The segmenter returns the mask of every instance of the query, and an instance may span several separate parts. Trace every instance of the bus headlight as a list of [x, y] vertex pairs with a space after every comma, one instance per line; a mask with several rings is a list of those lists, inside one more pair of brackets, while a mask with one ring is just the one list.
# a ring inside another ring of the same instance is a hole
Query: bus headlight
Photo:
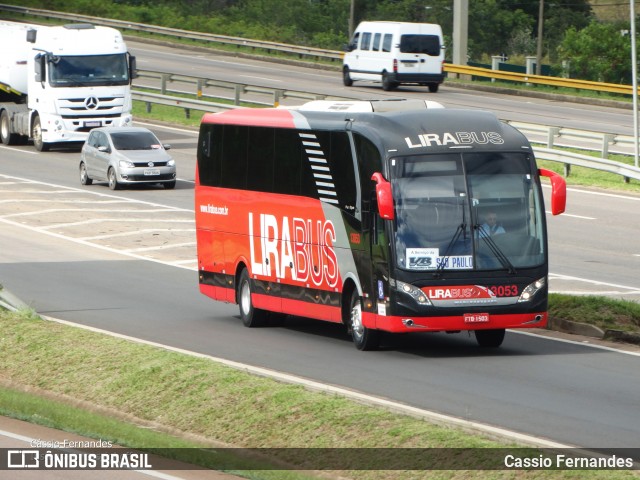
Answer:
[[419, 288], [413, 285], [409, 284], [396, 280], [395, 281], [395, 287], [397, 291], [402, 292], [412, 297], [417, 304], [422, 305], [430, 306], [432, 305], [426, 294]]
[[531, 300], [539, 290], [545, 287], [547, 281], [546, 277], [543, 277], [528, 285], [523, 291], [518, 300], [518, 303], [522, 302], [526, 302]]

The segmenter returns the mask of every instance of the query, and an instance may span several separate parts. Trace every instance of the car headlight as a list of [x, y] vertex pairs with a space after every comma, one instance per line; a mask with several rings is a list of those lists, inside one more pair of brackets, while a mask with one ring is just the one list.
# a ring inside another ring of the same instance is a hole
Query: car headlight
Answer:
[[119, 160], [119, 166], [122, 168], [133, 168], [135, 167], [134, 163], [126, 160]]
[[546, 277], [543, 277], [528, 285], [523, 291], [518, 300], [518, 303], [522, 302], [526, 302], [531, 300], [539, 290], [545, 287], [547, 281]]
[[393, 280], [389, 283], [398, 291], [408, 295], [413, 298], [414, 301], [420, 305], [432, 306], [432, 304], [425, 293], [419, 288], [413, 285], [396, 280], [394, 282]]
[[175, 165], [175, 161], [176, 160], [172, 159], [167, 162], [167, 166], [172, 167], [176, 166]]

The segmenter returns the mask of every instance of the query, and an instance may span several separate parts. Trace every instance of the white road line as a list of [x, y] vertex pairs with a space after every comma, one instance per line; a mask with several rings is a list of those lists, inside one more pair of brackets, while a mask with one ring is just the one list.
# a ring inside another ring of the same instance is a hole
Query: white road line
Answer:
[[112, 332], [97, 328], [49, 317], [42, 317], [50, 321], [127, 340], [140, 344], [148, 345], [174, 352], [212, 361], [229, 367], [256, 375], [270, 378], [287, 383], [301, 385], [310, 390], [324, 392], [382, 408], [431, 421], [438, 424], [451, 425], [491, 435], [497, 435], [523, 444], [547, 448], [571, 448], [571, 446], [489, 425], [471, 421], [415, 407], [356, 391], [311, 380], [291, 374], [204, 354], [191, 351]]
[[75, 237], [81, 240], [87, 241], [92, 240], [99, 240], [125, 236], [136, 235], [143, 233], [164, 232], [171, 232], [178, 233], [182, 232], [189, 233], [195, 233], [195, 228], [189, 229], [177, 229], [167, 228], [163, 229], [159, 228], [154, 228], [150, 229], [141, 229], [133, 231], [127, 232], [123, 232], [111, 234], [99, 235], [87, 237]]
[[127, 249], [123, 250], [123, 251], [132, 253], [150, 251], [163, 250], [187, 246], [196, 246], [196, 242], [183, 242], [185, 243], [167, 244], [159, 246], [143, 247], [131, 249]]
[[18, 152], [25, 153], [33, 155], [37, 155], [40, 153], [29, 150], [24, 150], [16, 148], [10, 147], [3, 145], [1, 145], [0, 148], [14, 151]]
[[82, 221], [51, 225], [39, 227], [42, 231], [59, 228], [65, 228], [71, 226], [87, 225], [106, 222], [127, 223], [153, 222], [154, 223], [194, 223], [194, 219], [147, 219], [133, 218], [129, 219], [117, 218], [104, 218], [100, 219], [91, 219]]
[[114, 213], [156, 213], [162, 210], [154, 209], [106, 209], [102, 208], [98, 209], [92, 208], [58, 208], [56, 209], [47, 209], [28, 212], [22, 212], [5, 215], [1, 218], [7, 218], [20, 217], [44, 214], [64, 212], [83, 212]]
[[596, 285], [611, 287], [618, 289], [630, 290], [640, 294], [640, 288], [617, 284], [593, 280], [577, 277], [566, 275], [551, 273], [550, 271], [549, 275], [551, 276], [550, 280], [556, 279], [561, 280], [579, 281]]

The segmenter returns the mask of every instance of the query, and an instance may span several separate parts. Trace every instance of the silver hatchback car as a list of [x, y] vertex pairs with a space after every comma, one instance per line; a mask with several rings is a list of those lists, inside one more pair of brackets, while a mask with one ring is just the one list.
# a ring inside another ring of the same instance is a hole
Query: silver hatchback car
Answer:
[[81, 185], [90, 185], [95, 181], [107, 181], [110, 189], [115, 190], [126, 184], [153, 183], [160, 183], [167, 189], [173, 189], [176, 184], [176, 169], [175, 160], [166, 152], [171, 146], [161, 144], [155, 134], [146, 128], [138, 127], [104, 127], [93, 129], [82, 148], [79, 169]]

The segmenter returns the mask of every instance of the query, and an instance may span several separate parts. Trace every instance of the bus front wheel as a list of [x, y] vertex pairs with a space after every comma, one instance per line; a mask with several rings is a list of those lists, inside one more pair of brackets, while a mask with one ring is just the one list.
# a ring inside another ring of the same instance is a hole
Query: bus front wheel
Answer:
[[349, 329], [351, 333], [354, 344], [360, 350], [376, 350], [379, 345], [379, 332], [365, 327], [362, 320], [363, 316], [362, 307], [362, 301], [355, 288], [351, 295], [349, 315]]
[[263, 310], [255, 308], [252, 303], [251, 295], [252, 291], [251, 282], [248, 272], [245, 268], [241, 273], [237, 291], [237, 302], [239, 306], [241, 317], [244, 325], [251, 328], [260, 327], [266, 325], [267, 316], [267, 312]]
[[505, 335], [505, 329], [490, 329], [488, 330], [475, 330], [475, 335], [477, 342], [481, 347], [492, 348], [496, 348], [500, 346], [503, 342]]

